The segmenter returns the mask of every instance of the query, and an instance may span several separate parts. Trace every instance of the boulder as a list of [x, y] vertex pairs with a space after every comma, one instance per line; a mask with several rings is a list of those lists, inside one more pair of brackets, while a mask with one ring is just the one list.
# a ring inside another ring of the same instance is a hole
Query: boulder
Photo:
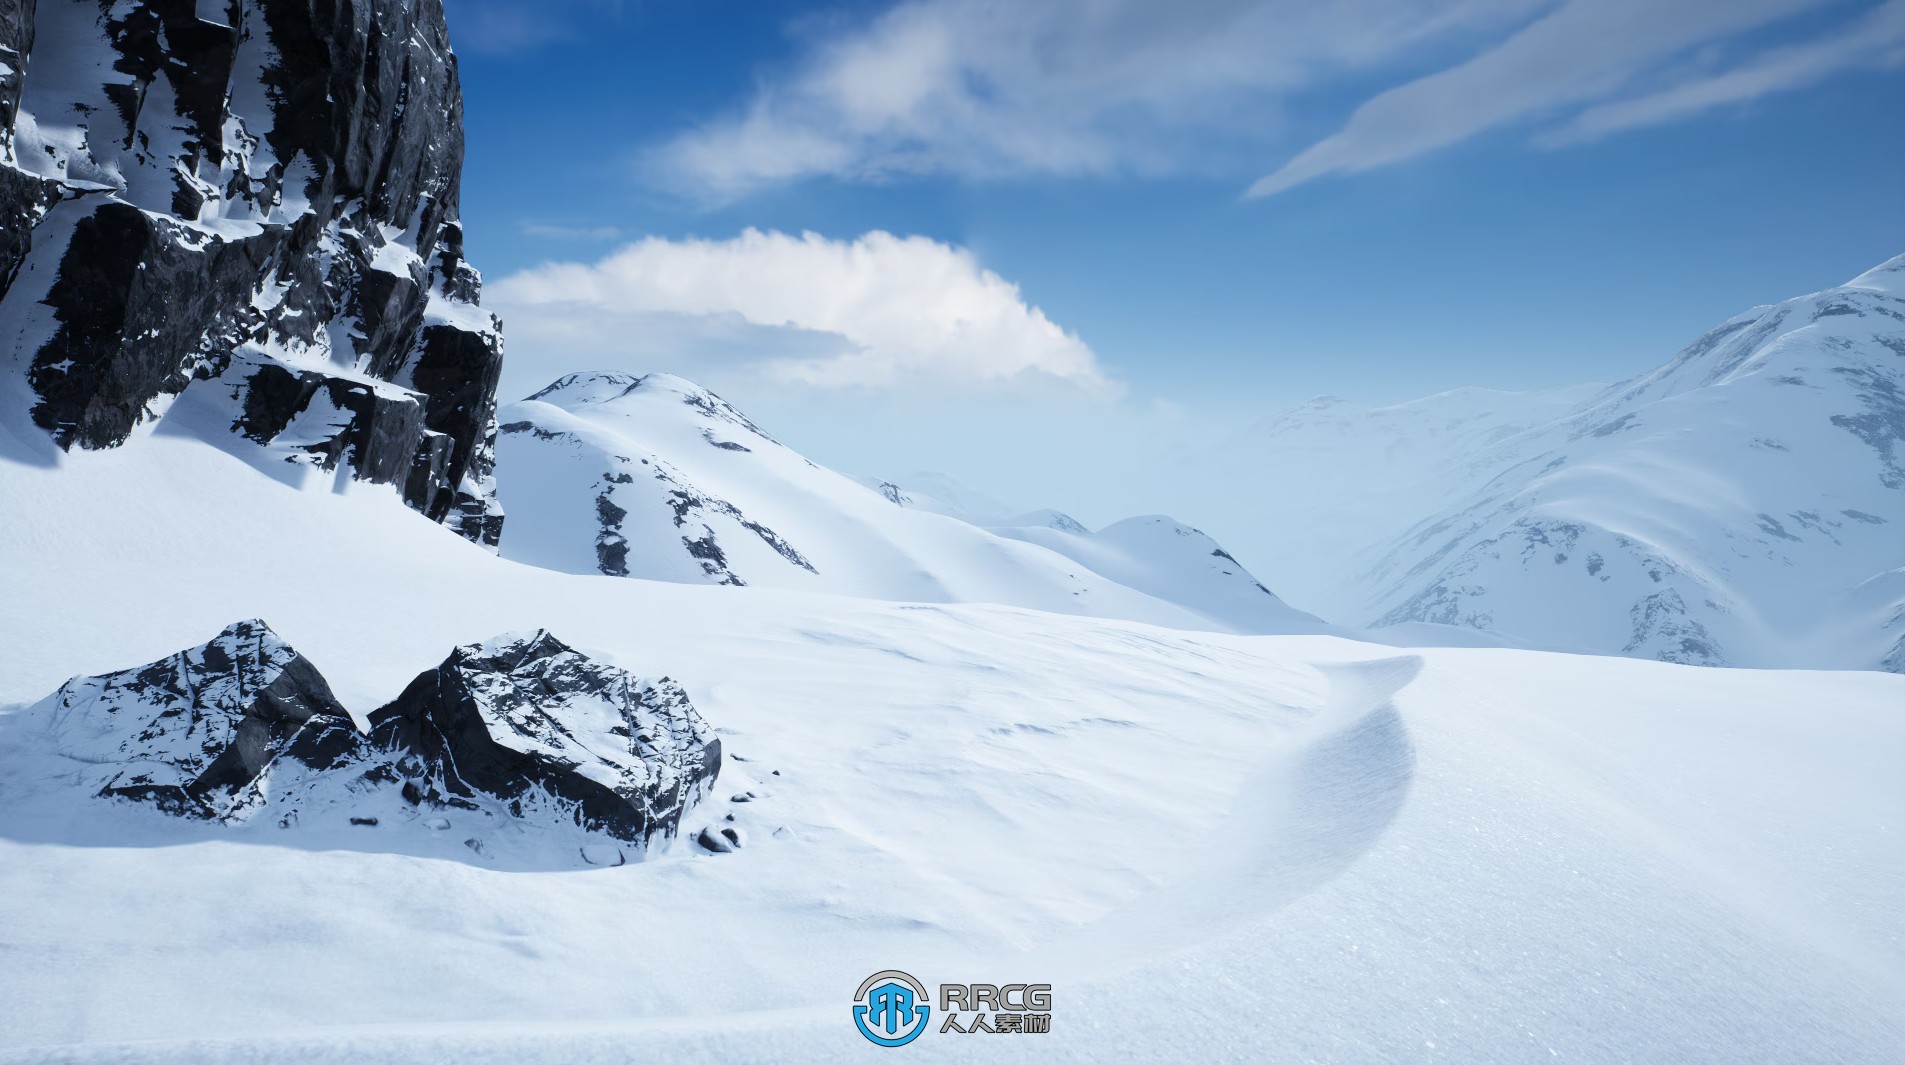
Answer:
[[70, 681], [50, 698], [49, 730], [56, 751], [82, 767], [88, 785], [102, 795], [151, 803], [174, 814], [207, 819], [240, 819], [265, 800], [264, 779], [276, 773], [325, 771], [363, 761], [365, 750], [360, 733], [315, 667], [259, 620], [233, 623], [211, 641], [138, 668]]
[[[317, 669], [262, 622], [232, 624], [211, 641], [138, 668], [71, 680], [27, 716], [40, 723], [63, 782], [77, 779], [87, 793], [151, 805], [169, 814], [228, 823], [273, 820], [282, 827], [417, 825], [428, 834], [460, 825], [526, 824], [599, 833], [639, 847], [676, 834], [685, 809], [708, 795], [720, 766], [721, 745], [679, 684], [666, 678], [644, 678], [590, 659], [542, 631], [462, 646], [372, 716], [369, 735], [359, 730]], [[470, 849], [487, 856], [481, 838]]]
[[684, 809], [709, 793], [720, 766], [720, 743], [678, 684], [668, 678], [643, 678], [588, 658], [541, 630], [528, 635], [508, 635], [458, 648], [437, 667], [418, 676], [396, 699], [371, 715], [370, 742], [395, 757], [407, 794], [424, 803], [480, 806], [485, 798], [500, 800], [515, 817], [555, 816], [629, 842], [676, 834]]

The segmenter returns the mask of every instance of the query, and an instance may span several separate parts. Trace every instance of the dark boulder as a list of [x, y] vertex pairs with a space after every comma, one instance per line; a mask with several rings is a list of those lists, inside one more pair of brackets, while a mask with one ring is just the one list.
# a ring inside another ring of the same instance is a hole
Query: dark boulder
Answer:
[[425, 801], [464, 805], [488, 796], [502, 800], [515, 817], [546, 810], [588, 829], [635, 842], [676, 834], [683, 810], [709, 792], [720, 766], [720, 743], [677, 683], [666, 678], [647, 679], [587, 658], [544, 631], [458, 647], [440, 666], [417, 677], [395, 701], [371, 715], [371, 742], [396, 756], [398, 769]]
[[63, 782], [75, 780], [90, 794], [147, 804], [176, 815], [236, 824], [274, 821], [281, 826], [417, 824], [433, 832], [464, 825], [522, 822], [605, 834], [638, 846], [676, 835], [685, 808], [708, 795], [720, 766], [721, 746], [678, 684], [665, 678], [645, 679], [583, 656], [543, 632], [460, 647], [373, 716], [368, 738], [335, 698], [319, 671], [258, 620], [233, 624], [209, 642], [135, 669], [71, 680], [28, 717], [40, 723]]
[[100, 795], [153, 803], [171, 813], [210, 819], [229, 818], [260, 802], [263, 779], [281, 769], [322, 772], [363, 760], [362, 736], [315, 667], [258, 620], [230, 625], [213, 640], [137, 669], [71, 680], [51, 697], [49, 728], [57, 752], [80, 766]]

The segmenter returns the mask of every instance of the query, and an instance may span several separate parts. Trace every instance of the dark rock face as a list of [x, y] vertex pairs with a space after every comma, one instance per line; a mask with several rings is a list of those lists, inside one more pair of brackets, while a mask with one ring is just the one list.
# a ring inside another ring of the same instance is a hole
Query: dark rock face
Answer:
[[371, 716], [371, 743], [395, 754], [414, 800], [465, 806], [486, 796], [503, 800], [516, 817], [551, 808], [588, 829], [632, 841], [676, 834], [684, 809], [707, 794], [720, 768], [720, 744], [677, 683], [667, 679], [645, 679], [588, 659], [541, 630], [526, 637], [500, 637], [485, 644], [458, 647], [440, 666], [417, 677], [396, 700]]
[[676, 835], [684, 810], [708, 794], [720, 767], [721, 745], [679, 685], [669, 679], [645, 679], [589, 659], [544, 632], [460, 647], [373, 716], [368, 738], [336, 700], [319, 671], [258, 620], [236, 623], [207, 643], [133, 670], [72, 680], [39, 706], [51, 748], [90, 794], [155, 805], [166, 813], [236, 824], [268, 817], [287, 828], [304, 821], [371, 827], [396, 819], [439, 831], [451, 826], [446, 813], [470, 822], [571, 826], [639, 845]]
[[457, 214], [462, 153], [461, 94], [440, 0], [38, 0], [0, 0], [0, 339], [20, 353], [29, 416], [63, 447], [117, 447], [189, 386], [205, 387], [223, 404], [226, 424], [285, 460], [394, 485], [410, 505], [477, 542], [495, 545], [502, 525], [492, 482], [495, 391], [502, 355], [500, 323], [477, 307], [481, 278], [465, 260]]
[[154, 803], [171, 813], [209, 819], [236, 818], [263, 801], [266, 776], [294, 767], [294, 773], [327, 770], [363, 759], [365, 750], [360, 734], [317, 670], [259, 620], [230, 625], [212, 641], [134, 670], [71, 680], [51, 698], [51, 727], [59, 752], [98, 775], [98, 794]]

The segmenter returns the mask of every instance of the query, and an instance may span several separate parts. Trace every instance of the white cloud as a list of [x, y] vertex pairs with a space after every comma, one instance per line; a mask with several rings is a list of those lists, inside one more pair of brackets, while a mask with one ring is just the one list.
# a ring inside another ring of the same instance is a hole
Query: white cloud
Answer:
[[[1897, 0], [1564, 0], [1195, 0], [1166, 4], [1146, 0], [904, 0], [860, 21], [834, 20], [805, 35], [798, 56], [782, 70], [766, 72], [746, 103], [647, 152], [656, 179], [696, 198], [731, 200], [767, 186], [821, 175], [866, 182], [930, 173], [981, 179], [1034, 175], [1233, 174], [1279, 150], [1293, 123], [1339, 103], [1345, 84], [1366, 84], [1398, 70], [1433, 71], [1368, 98], [1340, 129], [1250, 186], [1247, 196], [1270, 195], [1326, 175], [1365, 171], [1424, 155], [1496, 129], [1533, 127], [1542, 145], [1580, 141], [1818, 82], [1844, 70], [1897, 63]], [[1816, 9], [1823, 21], [1792, 18]]]
[[1342, 130], [1309, 148], [1247, 190], [1250, 196], [1271, 195], [1328, 174], [1361, 172], [1413, 158], [1497, 128], [1547, 117], [1634, 91], [1649, 77], [1697, 47], [1720, 42], [1830, 0], [1570, 0], [1555, 10], [1469, 61], [1384, 92], [1359, 107]]
[[1541, 142], [1552, 146], [1594, 140], [1614, 132], [1677, 121], [1716, 107], [1747, 102], [1769, 94], [1802, 88], [1849, 69], [1895, 66], [1905, 61], [1905, 0], [1890, 0], [1847, 29], [1801, 45], [1775, 49], [1724, 71], [1682, 81], [1664, 90], [1588, 108], [1561, 128], [1543, 137]]
[[921, 237], [900, 237], [876, 231], [849, 242], [749, 229], [733, 239], [670, 241], [652, 237], [626, 246], [597, 262], [545, 264], [502, 279], [488, 288], [485, 300], [506, 318], [512, 361], [524, 357], [551, 371], [584, 368], [574, 359], [592, 357], [608, 366], [656, 367], [660, 348], [676, 360], [716, 356], [732, 364], [751, 343], [762, 370], [784, 380], [822, 386], [884, 386], [929, 383], [997, 384], [1042, 378], [1100, 392], [1112, 388], [1088, 345], [1025, 302], [1017, 286], [981, 266], [970, 251]]
[[666, 180], [691, 193], [727, 199], [767, 184], [823, 174], [866, 180], [915, 173], [951, 173], [975, 177], [1027, 174], [1155, 173], [1208, 165], [1221, 145], [1258, 147], [1279, 128], [1283, 95], [1467, 35], [1502, 32], [1553, 0], [1211, 0], [1166, 4], [1145, 0], [908, 0], [843, 33], [818, 38], [788, 72], [765, 81], [744, 108], [662, 145], [650, 158]]

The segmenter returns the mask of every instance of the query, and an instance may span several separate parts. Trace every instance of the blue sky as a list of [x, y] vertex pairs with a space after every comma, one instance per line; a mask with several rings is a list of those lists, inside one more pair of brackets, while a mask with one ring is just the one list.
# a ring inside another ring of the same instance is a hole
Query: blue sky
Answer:
[[1619, 378], [1656, 365], [1710, 325], [1745, 308], [1840, 282], [1905, 249], [1905, 0], [1355, 0], [1334, 5], [1258, 0], [1159, 5], [1142, 0], [946, 0], [818, 5], [647, 0], [448, 0], [468, 106], [464, 212], [472, 252], [511, 328], [507, 390], [525, 392], [565, 369], [668, 370], [706, 382], [819, 460], [863, 473], [942, 469], [1030, 505], [1066, 505], [1097, 521], [1148, 508], [1118, 464], [1243, 425], [1320, 393], [1388, 403], [1466, 384], [1522, 389]]

